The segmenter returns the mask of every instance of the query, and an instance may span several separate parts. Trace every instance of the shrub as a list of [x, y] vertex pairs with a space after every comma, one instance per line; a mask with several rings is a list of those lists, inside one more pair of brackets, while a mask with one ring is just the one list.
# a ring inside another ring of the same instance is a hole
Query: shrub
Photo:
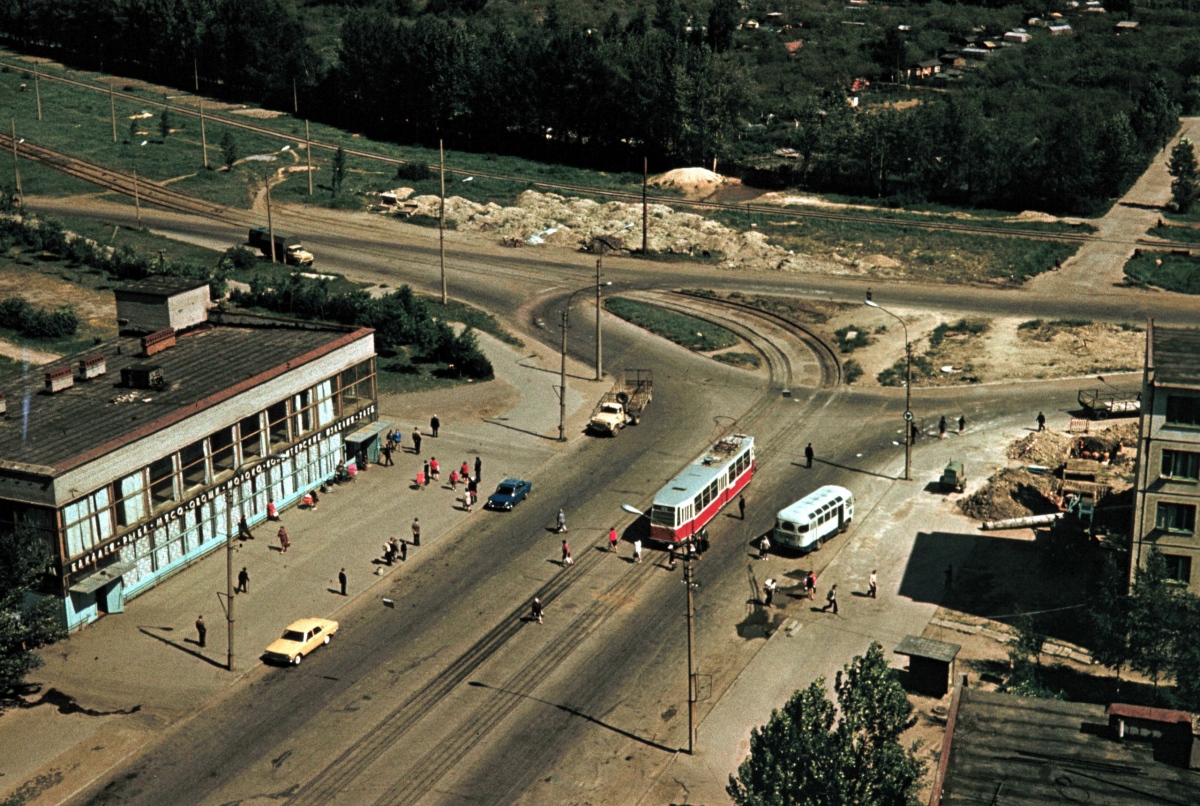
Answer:
[[398, 165], [395, 178], [415, 182], [427, 180], [431, 177], [431, 172], [428, 166], [422, 163], [410, 163], [412, 162]]
[[859, 348], [869, 346], [873, 341], [869, 335], [863, 329], [853, 325], [849, 325], [834, 332], [840, 350], [844, 353], [850, 353]]
[[0, 327], [13, 330], [27, 337], [38, 339], [54, 339], [74, 335], [78, 329], [78, 317], [71, 306], [62, 306], [53, 310], [35, 309], [29, 302], [19, 297], [10, 297], [0, 302]]
[[987, 331], [988, 325], [985, 321], [960, 319], [957, 323], [949, 324], [944, 323], [937, 326], [931, 333], [929, 337], [929, 349], [934, 350], [941, 346], [946, 336], [950, 334], [975, 335], [981, 334]]
[[864, 373], [862, 366], [855, 359], [849, 359], [843, 363], [843, 373], [846, 384], [852, 384], [860, 378]]

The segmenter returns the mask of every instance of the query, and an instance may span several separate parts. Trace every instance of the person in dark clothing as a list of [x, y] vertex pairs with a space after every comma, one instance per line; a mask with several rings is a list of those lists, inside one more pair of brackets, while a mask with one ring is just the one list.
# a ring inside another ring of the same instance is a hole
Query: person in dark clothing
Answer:
[[238, 583], [235, 592], [248, 593], [249, 574], [247, 568], [243, 567], [239, 573], [238, 578]]
[[254, 539], [252, 534], [248, 525], [247, 519], [243, 516], [240, 520], [239, 525], [239, 539], [243, 540]]
[[739, 515], [740, 519], [744, 521], [745, 517], [746, 504], [745, 502], [744, 495], [739, 495], [738, 503]]
[[401, 540], [399, 543], [399, 554], [401, 562], [406, 562], [407, 556], [407, 542]]
[[805, 449], [804, 453], [806, 461], [806, 468], [811, 468], [815, 454], [811, 443], [808, 443]]
[[836, 595], [837, 593], [837, 585], [834, 584], [827, 595], [827, 604], [822, 608], [822, 612], [827, 612], [831, 607], [834, 615], [838, 615], [838, 607]]
[[966, 422], [965, 416], [961, 416], [958, 420], [958, 434], [961, 435], [965, 432]]
[[422, 438], [418, 428], [414, 427], [412, 435], [412, 439], [414, 448], [414, 455], [420, 455], [421, 443]]
[[1036, 420], [1038, 427], [1039, 432], [1045, 430], [1045, 426], [1046, 418], [1043, 412], [1039, 412], [1037, 416]]
[[440, 424], [440, 420], [436, 414], [431, 417], [430, 425], [431, 427], [431, 433], [433, 438], [437, 438], [439, 434]]
[[474, 481], [478, 483], [482, 481], [482, 477], [481, 473], [482, 469], [482, 463], [481, 458], [477, 456], [474, 463], [475, 475]]
[[764, 607], [770, 607], [773, 600], [773, 596], [777, 586], [776, 582], [773, 578], [769, 578], [765, 582], [763, 586], [764, 599], [763, 601]]
[[392, 457], [393, 449], [393, 442], [390, 440], [384, 444], [381, 450], [382, 451], [383, 459], [382, 466], [393, 466], [394, 464]]
[[426, 460], [424, 463], [424, 483], [426, 486], [430, 483], [431, 479], [430, 463]]
[[347, 596], [347, 576], [345, 572], [345, 568], [342, 568], [338, 575], [338, 579], [342, 596]]
[[420, 545], [421, 527], [419, 522], [419, 518], [414, 518], [412, 525], [413, 545], [419, 547]]
[[944, 439], [946, 434], [947, 428], [947, 422], [946, 418], [943, 414], [939, 421], [939, 438]]
[[198, 635], [198, 643], [199, 647], [204, 648], [206, 645], [206, 636], [207, 630], [202, 613], [196, 620], [195, 625]]
[[543, 624], [543, 618], [544, 610], [539, 598], [535, 597], [532, 603], [531, 610], [531, 615], [539, 624]]

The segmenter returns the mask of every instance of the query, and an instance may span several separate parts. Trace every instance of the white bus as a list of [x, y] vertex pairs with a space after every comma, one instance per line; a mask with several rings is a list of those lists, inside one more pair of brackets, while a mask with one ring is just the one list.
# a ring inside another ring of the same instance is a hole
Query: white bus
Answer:
[[831, 485], [822, 487], [778, 512], [772, 540], [775, 544], [807, 552], [817, 549], [823, 541], [834, 535], [845, 531], [854, 517], [854, 496], [847, 488]]

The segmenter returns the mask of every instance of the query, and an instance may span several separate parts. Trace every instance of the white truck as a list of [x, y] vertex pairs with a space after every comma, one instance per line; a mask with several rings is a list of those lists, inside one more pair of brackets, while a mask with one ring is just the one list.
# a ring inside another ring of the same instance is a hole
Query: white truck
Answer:
[[587, 429], [594, 434], [614, 436], [627, 424], [638, 424], [643, 410], [652, 399], [653, 389], [652, 371], [647, 369], [625, 369], [622, 378], [617, 381], [612, 391], [605, 393], [593, 411]]
[[[315, 260], [312, 253], [304, 249], [299, 239], [295, 236], [282, 234], [274, 234], [275, 259], [289, 265], [302, 266], [311, 266]], [[248, 241], [250, 246], [259, 249], [265, 257], [270, 257], [272, 240], [270, 233], [266, 228], [259, 227], [249, 230]]]

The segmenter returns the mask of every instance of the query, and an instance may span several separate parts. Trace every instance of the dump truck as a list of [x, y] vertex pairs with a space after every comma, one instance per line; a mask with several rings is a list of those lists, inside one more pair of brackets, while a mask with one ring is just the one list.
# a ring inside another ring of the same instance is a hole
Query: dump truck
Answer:
[[[275, 249], [275, 259], [291, 265], [301, 266], [312, 265], [314, 261], [314, 255], [302, 247], [300, 239], [295, 236], [276, 233], [274, 237]], [[269, 258], [271, 254], [271, 236], [267, 228], [258, 227], [249, 230], [248, 240], [251, 247], [259, 249], [263, 255]]]
[[653, 386], [652, 371], [647, 369], [626, 369], [611, 391], [605, 393], [593, 411], [587, 427], [590, 432], [601, 435], [615, 436], [626, 424], [638, 424], [642, 413], [651, 400]]
[[1140, 412], [1140, 393], [1125, 393], [1095, 389], [1086, 390], [1082, 389], [1077, 392], [1077, 400], [1089, 417], [1097, 419], [1105, 419], [1111, 416], [1137, 416]]

